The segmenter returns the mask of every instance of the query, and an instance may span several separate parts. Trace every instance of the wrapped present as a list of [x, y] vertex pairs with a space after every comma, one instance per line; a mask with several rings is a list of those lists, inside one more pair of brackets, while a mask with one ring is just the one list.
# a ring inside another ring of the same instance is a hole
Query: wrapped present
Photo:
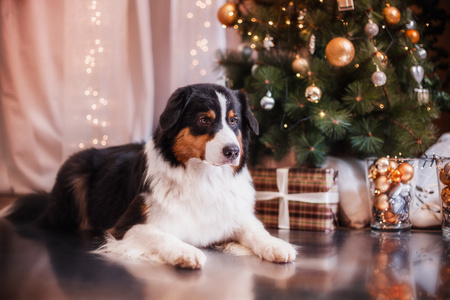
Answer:
[[263, 223], [268, 228], [292, 229], [303, 230], [330, 231], [335, 230], [338, 225], [337, 215], [339, 200], [337, 181], [337, 171], [333, 169], [299, 168], [292, 169], [286, 168], [271, 169], [271, 168], [250, 169], [256, 191], [256, 200], [255, 209], [256, 215]]

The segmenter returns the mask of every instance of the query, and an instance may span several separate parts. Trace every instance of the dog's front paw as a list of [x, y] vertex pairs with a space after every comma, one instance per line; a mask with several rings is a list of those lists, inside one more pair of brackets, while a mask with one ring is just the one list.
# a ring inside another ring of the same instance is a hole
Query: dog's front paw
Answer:
[[177, 247], [171, 250], [165, 258], [166, 262], [174, 266], [181, 268], [194, 269], [201, 269], [206, 261], [206, 257], [204, 253], [200, 250], [190, 245], [187, 244], [180, 247]]
[[281, 263], [287, 263], [295, 260], [297, 252], [295, 248], [290, 244], [280, 239], [274, 238], [269, 242], [262, 246], [261, 250], [260, 255], [263, 259], [270, 262]]

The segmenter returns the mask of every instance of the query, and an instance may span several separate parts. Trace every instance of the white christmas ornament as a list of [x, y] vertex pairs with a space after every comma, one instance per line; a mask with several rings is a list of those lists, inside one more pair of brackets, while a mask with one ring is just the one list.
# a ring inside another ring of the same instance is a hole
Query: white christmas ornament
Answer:
[[421, 59], [426, 59], [427, 57], [427, 51], [423, 48], [416, 46], [418, 57]]
[[386, 83], [387, 79], [386, 74], [378, 69], [377, 70], [377, 71], [372, 74], [372, 81], [375, 86], [382, 86]]
[[365, 30], [365, 34], [370, 38], [372, 38], [378, 34], [379, 32], [379, 28], [377, 24], [375, 23], [370, 19], [369, 18], [369, 23], [366, 24], [364, 30]]
[[269, 90], [264, 97], [263, 96], [260, 102], [261, 107], [266, 110], [272, 110], [275, 104], [275, 101], [273, 97], [272, 98], [272, 94]]
[[410, 68], [410, 73], [411, 75], [416, 81], [419, 85], [420, 86], [424, 76], [424, 71], [423, 67], [419, 65], [415, 65]]

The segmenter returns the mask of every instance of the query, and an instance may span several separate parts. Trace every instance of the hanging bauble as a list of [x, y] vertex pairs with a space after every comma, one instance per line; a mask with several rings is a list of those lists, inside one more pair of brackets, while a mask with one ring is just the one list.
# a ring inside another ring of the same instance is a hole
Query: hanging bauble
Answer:
[[418, 65], [415, 65], [410, 68], [410, 72], [411, 76], [415, 79], [420, 86], [423, 79], [424, 75], [424, 70], [422, 66]]
[[406, 38], [411, 40], [412, 43], [416, 43], [420, 40], [420, 36], [419, 32], [415, 29], [407, 29], [405, 32], [405, 36]]
[[387, 79], [386, 74], [383, 72], [379, 70], [378, 70], [372, 74], [372, 81], [375, 86], [382, 86], [386, 83]]
[[218, 11], [218, 18], [221, 23], [226, 26], [230, 26], [234, 25], [237, 17], [236, 11], [236, 7], [234, 3], [227, 3], [221, 7]]
[[390, 26], [392, 26], [398, 24], [401, 18], [401, 14], [399, 10], [395, 7], [391, 6], [387, 6], [383, 9], [382, 13], [384, 18], [385, 23]]
[[377, 24], [375, 23], [373, 23], [372, 19], [369, 19], [369, 23], [366, 24], [364, 30], [366, 35], [370, 38], [372, 38], [376, 36], [379, 32], [379, 28]]
[[296, 57], [293, 61], [291, 67], [292, 65], [292, 69], [295, 73], [299, 73], [303, 75], [304, 75], [308, 72], [309, 68], [309, 64], [307, 60], [304, 58], [297, 56]]
[[325, 54], [328, 61], [333, 65], [338, 67], [342, 67], [350, 64], [353, 59], [355, 55], [355, 50], [352, 42], [345, 38], [341, 37], [338, 37], [331, 40], [327, 45], [325, 50]]
[[427, 51], [423, 48], [416, 46], [416, 48], [417, 54], [420, 59], [426, 59], [427, 57]]
[[322, 92], [320, 88], [318, 87], [313, 83], [313, 84], [307, 87], [305, 91], [305, 96], [308, 101], [312, 102], [317, 103], [320, 101], [322, 94]]
[[252, 55], [253, 51], [255, 51], [250, 45], [246, 43], [241, 43], [237, 48], [237, 50], [241, 53], [246, 57], [248, 58], [249, 57]]
[[269, 91], [267, 91], [266, 95], [263, 97], [262, 98], [260, 102], [261, 107], [266, 110], [272, 110], [275, 104], [275, 101], [273, 97], [272, 98], [272, 93]]
[[408, 29], [415, 29], [417, 25], [417, 23], [413, 20], [411, 20], [409, 21], [405, 24], [405, 27]]

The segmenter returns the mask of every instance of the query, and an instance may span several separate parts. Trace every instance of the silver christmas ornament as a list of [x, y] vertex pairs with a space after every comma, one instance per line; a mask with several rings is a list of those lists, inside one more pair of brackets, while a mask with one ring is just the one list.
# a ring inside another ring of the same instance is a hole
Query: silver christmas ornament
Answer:
[[422, 60], [427, 58], [427, 52], [424, 48], [418, 47], [416, 45], [417, 53], [418, 56], [421, 60], [422, 58]]
[[387, 79], [386, 74], [383, 72], [379, 70], [378, 70], [372, 74], [372, 81], [375, 86], [382, 86], [386, 83]]
[[314, 84], [308, 86], [305, 91], [305, 96], [307, 100], [311, 102], [318, 103], [321, 98], [322, 94], [322, 93], [321, 89]]
[[273, 97], [272, 98], [272, 94], [269, 90], [264, 97], [263, 96], [260, 102], [261, 107], [266, 110], [272, 110], [275, 104], [275, 101]]
[[370, 19], [369, 18], [369, 23], [366, 24], [364, 29], [365, 33], [369, 38], [373, 38], [375, 36], [379, 33], [379, 28], [377, 24], [375, 23]]
[[238, 49], [238, 51], [242, 53], [245, 57], [249, 57], [251, 56], [254, 49], [251, 48], [249, 44], [245, 43], [243, 43], [239, 45], [237, 49]]
[[418, 65], [415, 65], [410, 68], [410, 73], [411, 75], [416, 81], [419, 85], [420, 86], [424, 76], [424, 70], [422, 66]]
[[405, 25], [406, 29], [415, 29], [417, 25], [417, 23], [413, 20], [408, 21]]

